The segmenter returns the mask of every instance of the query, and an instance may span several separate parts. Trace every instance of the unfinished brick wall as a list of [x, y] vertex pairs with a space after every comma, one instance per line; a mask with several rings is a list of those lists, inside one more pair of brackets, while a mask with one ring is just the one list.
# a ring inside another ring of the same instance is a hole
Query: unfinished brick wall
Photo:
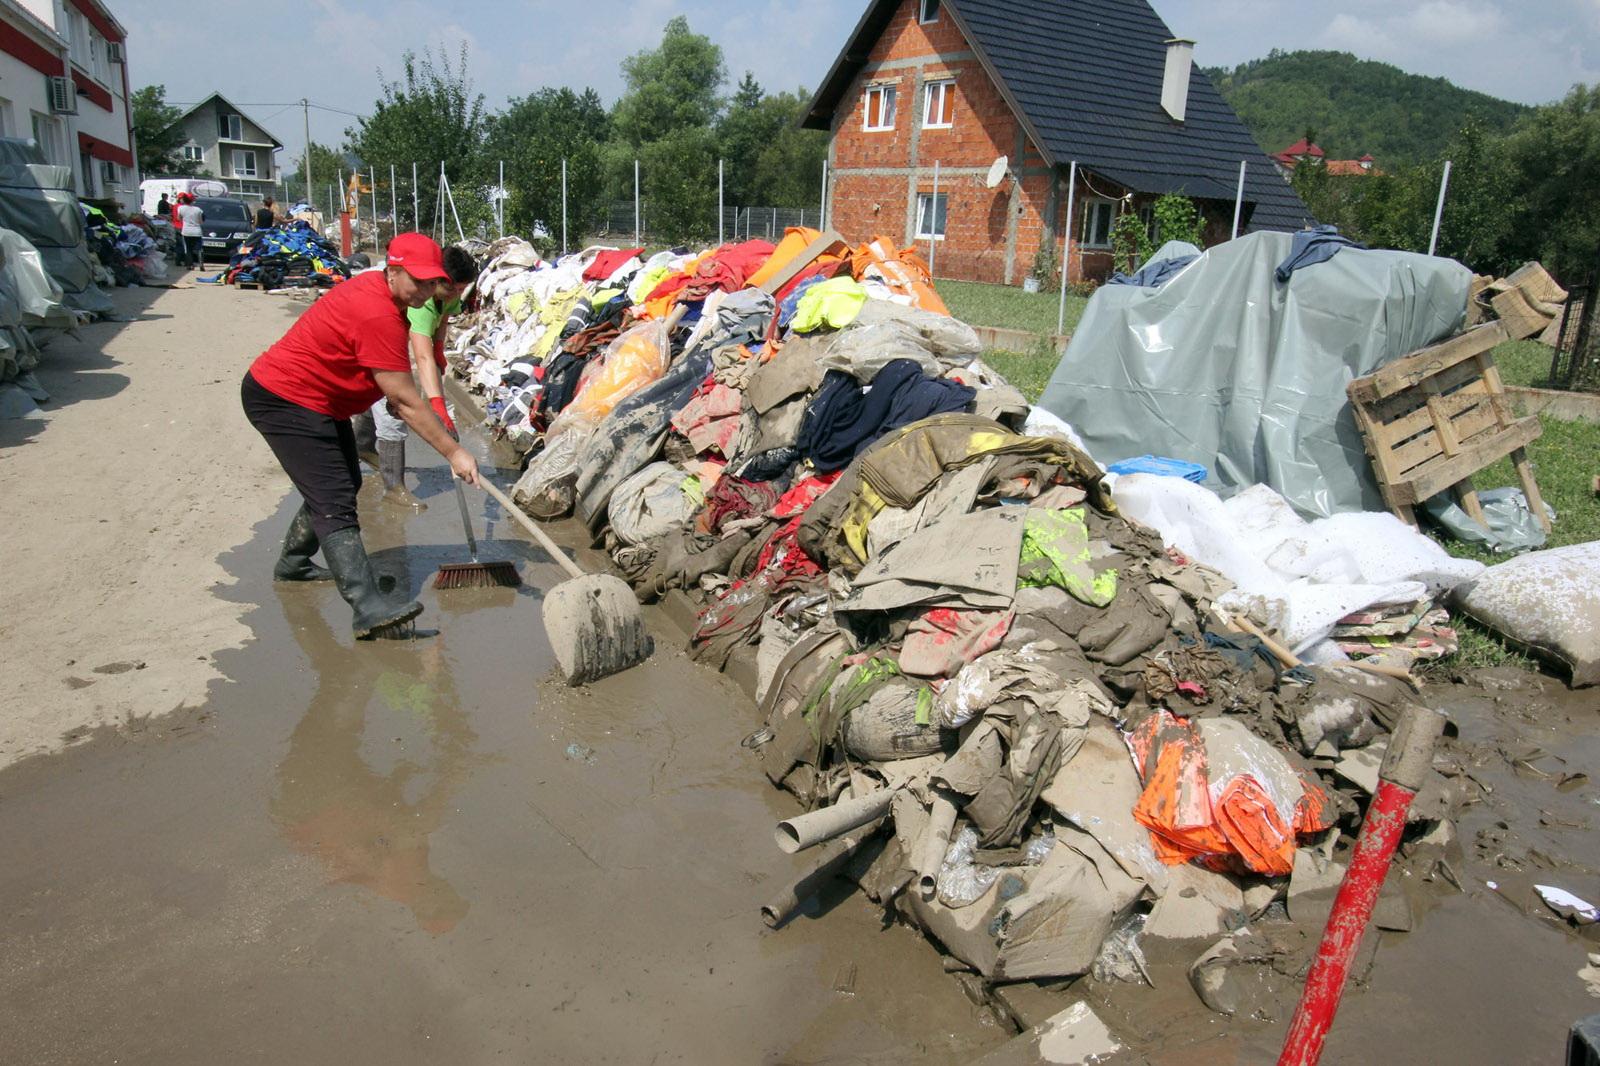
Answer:
[[[903, 245], [914, 240], [917, 195], [934, 192], [934, 163], [939, 165], [939, 192], [947, 196], [946, 233], [932, 253], [937, 276], [989, 282], [1019, 283], [1030, 269], [1045, 229], [1045, 215], [1052, 200], [1052, 178], [1008, 105], [947, 13], [931, 24], [918, 23], [918, 0], [903, 0], [834, 117], [831, 151], [830, 219], [833, 227], [854, 241], [881, 234]], [[950, 128], [924, 128], [924, 84], [945, 78], [954, 80], [954, 106]], [[867, 89], [892, 84], [896, 90], [896, 114], [892, 131], [865, 131]], [[991, 190], [983, 182], [992, 161], [1005, 154], [1022, 183], [1015, 189], [1010, 178]], [[916, 241], [919, 253], [928, 258], [928, 240]]]

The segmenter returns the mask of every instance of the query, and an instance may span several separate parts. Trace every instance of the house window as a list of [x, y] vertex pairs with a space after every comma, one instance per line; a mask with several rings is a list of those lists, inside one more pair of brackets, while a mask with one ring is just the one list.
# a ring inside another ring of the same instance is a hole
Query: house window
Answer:
[[944, 239], [946, 230], [947, 193], [936, 194], [918, 194], [916, 234], [918, 239]]
[[11, 103], [8, 99], [0, 98], [0, 137], [13, 137], [11, 113]]
[[1116, 201], [1096, 199], [1088, 202], [1085, 206], [1080, 244], [1086, 248], [1109, 248], [1111, 244], [1111, 231], [1115, 216]]
[[234, 114], [219, 114], [219, 138], [237, 141], [242, 140], [242, 125], [241, 116]]
[[102, 82], [106, 82], [106, 41], [98, 32], [91, 29], [89, 33], [89, 67], [95, 79]]
[[256, 151], [250, 150], [234, 150], [232, 154], [233, 170], [234, 175], [242, 177], [257, 177]]
[[199, 145], [192, 143], [187, 143], [182, 148], [182, 154], [184, 161], [203, 162], [204, 157], [203, 150]]
[[67, 157], [62, 153], [57, 134], [58, 125], [55, 119], [37, 112], [31, 112], [32, 131], [33, 139], [37, 143], [47, 162], [53, 165], [67, 165], [63, 162]]
[[938, 21], [940, 7], [939, 0], [920, 0], [919, 22], [924, 24]]
[[949, 80], [928, 82], [925, 88], [925, 108], [923, 128], [950, 128], [953, 122], [954, 82]]
[[896, 88], [891, 85], [870, 87], [866, 94], [864, 127], [865, 131], [884, 131], [893, 129], [896, 115]]
[[115, 186], [120, 185], [117, 166], [113, 161], [100, 160], [101, 181], [104, 186]]

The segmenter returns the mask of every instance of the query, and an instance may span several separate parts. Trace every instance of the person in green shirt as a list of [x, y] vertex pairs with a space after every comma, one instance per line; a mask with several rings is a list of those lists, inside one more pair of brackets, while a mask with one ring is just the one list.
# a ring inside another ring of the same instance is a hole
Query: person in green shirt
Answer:
[[[409, 345], [412, 365], [422, 394], [451, 436], [458, 435], [442, 390], [442, 374], [445, 367], [444, 346], [450, 318], [461, 310], [461, 294], [476, 280], [477, 266], [470, 253], [457, 245], [443, 249], [443, 264], [447, 277], [438, 282], [434, 296], [421, 307], [408, 309]], [[385, 401], [379, 400], [371, 409], [376, 435], [377, 465], [385, 485], [384, 500], [420, 511], [427, 507], [404, 486], [405, 442], [409, 434], [406, 425], [388, 412]]]

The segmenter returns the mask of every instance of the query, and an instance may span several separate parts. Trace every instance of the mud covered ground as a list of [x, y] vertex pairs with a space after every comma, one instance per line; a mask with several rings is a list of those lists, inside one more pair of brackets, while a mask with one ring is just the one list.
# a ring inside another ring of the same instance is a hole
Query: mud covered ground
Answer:
[[[1224, 1019], [1199, 1003], [1183, 971], [1202, 945], [1149, 958], [1154, 987], [1084, 980], [1055, 991], [1015, 990], [974, 1004], [930, 944], [842, 887], [778, 933], [762, 926], [758, 907], [806, 866], [773, 846], [772, 823], [795, 810], [738, 742], [757, 725], [753, 706], [728, 680], [687, 661], [665, 615], [646, 612], [660, 649], [649, 665], [578, 692], [552, 683], [539, 597], [561, 574], [480, 496], [473, 500], [486, 557], [516, 559], [527, 583], [521, 590], [437, 592], [424, 586], [439, 563], [466, 559], [442, 461], [412, 445], [413, 483], [431, 509], [415, 517], [362, 497], [375, 561], [427, 604], [419, 641], [352, 645], [346, 609], [329, 586], [274, 586], [267, 575], [293, 504], [237, 411], [236, 393], [199, 382], [236, 381], [262, 334], [280, 329], [287, 312], [254, 293], [165, 293], [149, 318], [88, 339], [76, 357], [92, 377], [147, 351], [115, 381], [86, 382], [51, 423], [2, 440], [0, 475], [8, 500], [28, 499], [6, 530], [28, 530], [26, 624], [5, 618], [12, 715], [28, 715], [10, 756], [50, 749], [0, 771], [0, 1063], [431, 1062], [962, 1063], [1005, 1044], [1004, 1012], [1029, 1020], [1086, 998], [1126, 1046], [1118, 1062], [1251, 1063], [1274, 1059], [1297, 989], [1294, 964], [1262, 969], [1241, 1015]], [[1558, 1060], [1569, 1023], [1600, 1008], [1578, 973], [1595, 944], [1564, 924], [1532, 894], [1537, 882], [1600, 898], [1598, 697], [1533, 674], [1499, 670], [1427, 690], [1458, 728], [1443, 758], [1472, 800], [1459, 823], [1460, 850], [1412, 860], [1413, 878], [1397, 880], [1359, 981], [1348, 992], [1324, 1062], [1478, 1064]], [[92, 553], [51, 547], [51, 523], [85, 537]], [[80, 687], [58, 677], [68, 659], [91, 667]], [[84, 466], [133, 451], [129, 470]], [[91, 505], [114, 506], [112, 531], [101, 530]], [[127, 661], [151, 666], [97, 675], [92, 667]], [[103, 364], [94, 343], [125, 354]]]

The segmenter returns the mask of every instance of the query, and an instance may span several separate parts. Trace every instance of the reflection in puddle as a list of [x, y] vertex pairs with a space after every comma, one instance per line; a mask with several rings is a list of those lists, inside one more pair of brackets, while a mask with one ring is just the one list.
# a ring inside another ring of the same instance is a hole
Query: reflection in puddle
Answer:
[[[470, 904], [430, 866], [429, 839], [450, 809], [452, 794], [479, 760], [472, 752], [477, 738], [461, 708], [445, 658], [444, 638], [355, 645], [336, 636], [317, 605], [328, 598], [321, 589], [277, 588], [290, 627], [316, 678], [316, 691], [305, 714], [292, 732], [269, 812], [293, 847], [322, 861], [332, 881], [359, 885], [411, 909], [420, 928], [435, 935], [450, 931], [465, 915]], [[403, 734], [413, 739], [386, 768], [371, 753], [393, 749]], [[345, 604], [335, 600], [333, 609], [344, 618]]]

